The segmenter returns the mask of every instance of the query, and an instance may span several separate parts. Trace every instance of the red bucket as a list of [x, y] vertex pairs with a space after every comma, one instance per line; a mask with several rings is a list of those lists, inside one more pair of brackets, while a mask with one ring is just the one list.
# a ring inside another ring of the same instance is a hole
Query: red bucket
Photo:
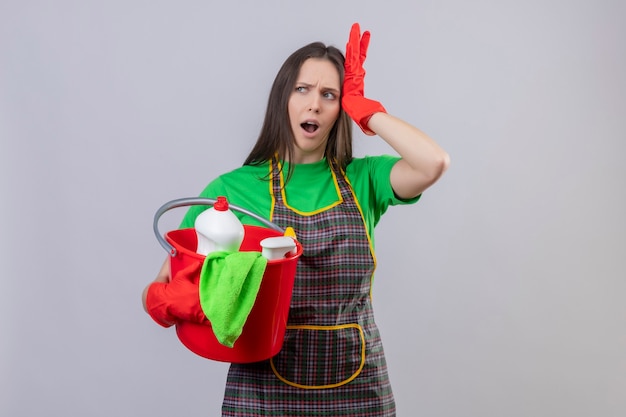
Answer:
[[[188, 349], [200, 356], [217, 361], [237, 363], [249, 363], [268, 359], [277, 354], [282, 347], [287, 321], [298, 260], [302, 253], [302, 246], [296, 241], [296, 253], [282, 259], [268, 260], [255, 303], [248, 317], [241, 334], [232, 348], [220, 344], [209, 325], [202, 325], [191, 322], [179, 322], [176, 326], [177, 336]], [[195, 229], [191, 228], [171, 231], [165, 234], [165, 241], [159, 236], [157, 224], [160, 215], [171, 208], [197, 204], [205, 205], [212, 204], [217, 200], [197, 198], [175, 200], [163, 206], [155, 216], [155, 232], [161, 243], [170, 253], [171, 276], [192, 263], [202, 264], [206, 257], [196, 253], [197, 241]], [[243, 212], [256, 218], [272, 228], [244, 225], [244, 239], [239, 251], [261, 251], [260, 241], [268, 237], [284, 236], [284, 232], [277, 226], [246, 210], [230, 205], [232, 210]]]

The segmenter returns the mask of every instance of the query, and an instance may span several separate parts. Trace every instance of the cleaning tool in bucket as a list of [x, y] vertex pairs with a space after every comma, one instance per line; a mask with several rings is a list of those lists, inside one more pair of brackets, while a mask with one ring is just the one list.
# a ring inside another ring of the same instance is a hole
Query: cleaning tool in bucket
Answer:
[[243, 240], [244, 234], [244, 227], [240, 221], [233, 212], [229, 210], [229, 205], [226, 197], [220, 196], [212, 207], [205, 210], [197, 216], [194, 223], [194, 227], [196, 231], [198, 240], [196, 252], [205, 256], [209, 253], [215, 251], [221, 251], [234, 252], [238, 251]]
[[274, 259], [281, 259], [287, 256], [293, 252], [296, 248], [295, 240], [291, 237], [287, 236], [282, 236], [278, 237], [271, 237], [263, 239], [260, 244], [262, 248], [262, 255], [266, 258], [271, 260]]
[[232, 347], [240, 335], [255, 302], [266, 267], [267, 259], [259, 253], [251, 251], [239, 252], [214, 251], [208, 254], [205, 260], [200, 274], [199, 287], [199, 300], [203, 311], [210, 322], [214, 333], [218, 341], [224, 346]]
[[[294, 239], [296, 248], [285, 257], [267, 261], [254, 304], [246, 320], [240, 335], [231, 347], [223, 345], [216, 337], [209, 319], [199, 318], [198, 311], [202, 311], [200, 304], [200, 272], [207, 258], [197, 253], [197, 234], [193, 228], [173, 230], [162, 236], [158, 229], [158, 221], [165, 212], [175, 208], [194, 205], [214, 205], [216, 200], [204, 198], [184, 198], [168, 202], [158, 209], [154, 217], [153, 229], [159, 243], [169, 253], [172, 284], [181, 276], [194, 284], [184, 287], [191, 292], [179, 298], [192, 312], [181, 312], [179, 317], [175, 317], [177, 337], [191, 351], [208, 359], [225, 362], [246, 363], [264, 360], [276, 355], [281, 349], [285, 332], [297, 264], [302, 252], [301, 244]], [[253, 212], [230, 204], [230, 209], [252, 217], [267, 227], [244, 225], [244, 237], [239, 252], [262, 252], [261, 241], [267, 238], [286, 236], [284, 230]], [[167, 311], [176, 311], [175, 306], [168, 306]], [[293, 236], [292, 232], [289, 227], [286, 235]]]

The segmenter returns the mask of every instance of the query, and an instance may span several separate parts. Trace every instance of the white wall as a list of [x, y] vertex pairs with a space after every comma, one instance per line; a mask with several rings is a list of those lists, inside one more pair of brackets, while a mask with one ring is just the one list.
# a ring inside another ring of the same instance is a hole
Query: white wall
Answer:
[[[1, 270], [0, 309], [0, 415], [141, 416], [218, 416], [227, 365], [203, 360], [181, 347], [172, 329], [162, 330], [141, 310], [140, 292], [156, 273], [165, 255], [152, 233], [152, 216], [160, 205], [175, 198], [195, 196], [211, 178], [242, 163], [260, 128], [271, 81], [288, 53], [317, 39], [344, 48], [351, 22], [357, 21], [372, 32], [365, 93], [432, 135], [452, 156], [451, 170], [416, 206], [391, 209], [377, 229], [378, 267], [374, 295], [400, 416], [626, 416], [625, 189], [626, 92], [625, 3], [611, 0], [450, 1], [196, 1], [4, 1], [0, 3]], [[357, 136], [357, 154], [392, 152], [379, 138]], [[176, 226], [183, 213], [183, 209], [163, 218], [163, 231]]]

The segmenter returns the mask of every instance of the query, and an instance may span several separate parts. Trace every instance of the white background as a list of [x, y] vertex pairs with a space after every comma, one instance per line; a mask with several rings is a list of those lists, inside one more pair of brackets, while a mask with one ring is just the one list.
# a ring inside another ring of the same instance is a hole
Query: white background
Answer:
[[[581, 416], [620, 417], [626, 415], [625, 191], [626, 89], [626, 3], [616, 0], [552, 0], [278, 1], [37, 1], [0, 0], [0, 165], [1, 169], [0, 415], [14, 417], [48, 415], [87, 416], [218, 416], [227, 366], [197, 357], [180, 345], [172, 329], [161, 329], [143, 312], [139, 296], [166, 256], [152, 232], [153, 215], [160, 205], [172, 199], [195, 196], [214, 176], [241, 165], [260, 129], [270, 86], [281, 63], [293, 50], [317, 39], [344, 49], [351, 24], [356, 21], [372, 32], [365, 93], [434, 137], [451, 154], [452, 168], [415, 206], [390, 209], [377, 228], [378, 267], [374, 291], [375, 306], [385, 345], [399, 416], [476, 417]], [[379, 139], [355, 135], [357, 155], [393, 152]], [[185, 211], [181, 209], [162, 218], [162, 230], [174, 229]]]

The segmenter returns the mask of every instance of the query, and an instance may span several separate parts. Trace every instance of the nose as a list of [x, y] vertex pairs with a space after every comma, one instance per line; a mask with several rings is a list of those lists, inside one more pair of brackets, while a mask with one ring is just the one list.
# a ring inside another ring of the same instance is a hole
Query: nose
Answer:
[[320, 98], [318, 95], [314, 95], [310, 104], [309, 105], [309, 111], [316, 112], [314, 113], [319, 113], [321, 109], [321, 103]]

